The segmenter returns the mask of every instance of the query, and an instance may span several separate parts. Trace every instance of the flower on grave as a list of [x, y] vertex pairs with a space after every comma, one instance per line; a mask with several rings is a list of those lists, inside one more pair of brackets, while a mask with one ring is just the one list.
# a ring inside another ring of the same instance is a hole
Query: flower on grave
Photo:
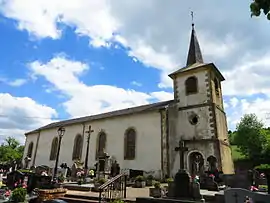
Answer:
[[260, 176], [260, 178], [265, 178], [265, 174], [263, 173], [261, 173]]
[[27, 188], [27, 184], [25, 182], [23, 183], [22, 184], [22, 188], [26, 188], [25, 189]]
[[42, 171], [41, 175], [44, 176], [48, 176], [47, 172], [46, 171]]
[[4, 194], [4, 195], [7, 199], [8, 196], [9, 198], [11, 194], [11, 190], [6, 190]]
[[250, 191], [258, 191], [260, 189], [256, 188], [258, 187], [252, 186], [250, 187]]
[[89, 171], [89, 175], [92, 176], [94, 176], [94, 170], [90, 169]]
[[211, 174], [208, 176], [214, 178], [215, 177], [214, 174]]
[[76, 175], [78, 176], [76, 177], [82, 177], [80, 176], [84, 175], [84, 171], [78, 171]]

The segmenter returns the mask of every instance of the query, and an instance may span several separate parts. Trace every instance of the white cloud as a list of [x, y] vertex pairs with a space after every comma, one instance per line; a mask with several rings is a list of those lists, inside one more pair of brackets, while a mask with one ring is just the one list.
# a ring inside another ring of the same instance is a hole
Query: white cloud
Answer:
[[115, 86], [103, 85], [88, 86], [80, 81], [79, 76], [89, 69], [88, 65], [81, 62], [70, 60], [62, 56], [57, 56], [46, 63], [42, 63], [36, 60], [28, 65], [33, 75], [36, 77], [42, 76], [54, 86], [50, 90], [56, 89], [66, 96], [66, 102], [63, 104], [69, 114], [73, 117], [83, 116], [93, 114], [115, 110], [139, 105], [148, 104], [151, 99], [162, 99], [167, 98], [168, 101], [170, 93], [164, 92], [146, 93], [137, 91], [130, 89], [126, 90]]
[[135, 86], [141, 87], [142, 85], [142, 84], [136, 81], [132, 81], [131, 84]]
[[[112, 0], [72, 0], [68, 1], [60, 0], [56, 1], [48, 0], [15, 0], [4, 1], [0, 1], [0, 11], [6, 16], [18, 21], [18, 28], [22, 30], [26, 30], [33, 36], [40, 38], [49, 37], [55, 39], [60, 38], [62, 31], [58, 25], [62, 23], [76, 28], [75, 32], [79, 35], [89, 36], [91, 45], [95, 47], [103, 46], [108, 47], [115, 41], [130, 49], [128, 54], [146, 65], [161, 70], [161, 81], [158, 87], [171, 87], [171, 82], [163, 75], [167, 75], [179, 64], [184, 65], [187, 52], [188, 43], [190, 28], [190, 7], [198, 10], [195, 14], [200, 17], [197, 19], [199, 26], [199, 39], [201, 35], [201, 46], [207, 55], [211, 57], [225, 58], [226, 56], [231, 55], [235, 52], [239, 41], [230, 28], [222, 28], [222, 38], [218, 35], [221, 29], [215, 29], [221, 25], [225, 25], [231, 16], [238, 16], [239, 12], [236, 8], [231, 9], [230, 6], [238, 6], [242, 8], [245, 4], [240, 4], [222, 3], [223, 10], [230, 10], [230, 16], [222, 10], [216, 8], [215, 6], [220, 6], [214, 1], [205, 5], [194, 0], [188, 3], [184, 3], [179, 1], [172, 1], [169, 5], [161, 0], [153, 1], [131, 0], [127, 2], [123, 0], [114, 1]], [[206, 24], [210, 19], [216, 24], [213, 27], [211, 23]], [[213, 21], [212, 15], [216, 15]], [[211, 16], [208, 14], [211, 9]], [[211, 33], [209, 30], [211, 25]]]
[[23, 85], [28, 81], [25, 79], [16, 79], [16, 80], [8, 82], [9, 85], [11, 86], [18, 87]]
[[1, 82], [14, 87], [19, 87], [27, 83], [27, 80], [25, 79], [17, 79], [13, 80], [3, 77], [0, 78], [0, 84]]
[[260, 119], [264, 122], [265, 126], [270, 126], [270, 120], [269, 116], [270, 110], [270, 97], [262, 98], [256, 98], [242, 99], [234, 97], [230, 100], [230, 102], [228, 106], [227, 106], [226, 110], [230, 112], [230, 113], [227, 120], [232, 129], [233, 128], [234, 128], [244, 114], [255, 113], [258, 117]]
[[162, 91], [158, 92], [155, 92], [151, 93], [151, 95], [161, 101], [163, 101], [172, 100], [173, 98], [173, 93]]
[[241, 63], [235, 65], [234, 70], [224, 72], [226, 80], [224, 83], [224, 89], [223, 91], [225, 95], [250, 95], [254, 94], [261, 93], [268, 95], [270, 92], [270, 85], [269, 81], [270, 69], [270, 52], [263, 55], [264, 56], [258, 55], [259, 56], [253, 55], [255, 56], [248, 55], [243, 57]]
[[23, 144], [24, 138], [24, 134], [25, 132], [42, 126], [52, 122], [53, 117], [58, 116], [55, 110], [48, 106], [39, 104], [30, 98], [28, 97], [13, 97], [12, 95], [5, 93], [0, 93], [0, 138], [4, 138], [8, 136], [12, 136], [18, 138]]

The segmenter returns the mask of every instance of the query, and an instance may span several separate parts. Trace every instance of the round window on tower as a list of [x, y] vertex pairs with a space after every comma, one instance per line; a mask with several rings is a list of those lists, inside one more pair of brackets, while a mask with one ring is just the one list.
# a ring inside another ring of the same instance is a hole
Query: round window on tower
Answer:
[[199, 119], [198, 115], [194, 114], [192, 114], [189, 118], [189, 120], [190, 124], [195, 125], [198, 123]]

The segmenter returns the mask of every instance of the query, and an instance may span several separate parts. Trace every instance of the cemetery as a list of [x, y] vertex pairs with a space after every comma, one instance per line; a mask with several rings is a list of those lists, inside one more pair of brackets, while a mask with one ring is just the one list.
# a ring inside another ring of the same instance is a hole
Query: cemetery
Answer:
[[[113, 202], [137, 202], [141, 203], [160, 202], [166, 202], [195, 203], [200, 202], [219, 203], [224, 203], [255, 202], [266, 203], [270, 202], [270, 186], [269, 182], [270, 170], [264, 164], [253, 169], [233, 174], [224, 174], [209, 160], [209, 167], [206, 171], [202, 171], [195, 160], [194, 164], [198, 166], [192, 175], [185, 169], [182, 161], [180, 162], [179, 171], [173, 178], [160, 179], [144, 171], [137, 170], [123, 171], [120, 167], [116, 160], [103, 151], [99, 156], [94, 168], [85, 169], [82, 162], [77, 161], [69, 168], [66, 163], [62, 163], [56, 170], [46, 166], [28, 167], [28, 159], [25, 159], [24, 167], [18, 166], [12, 166], [8, 171], [1, 169], [1, 198], [0, 202]], [[185, 150], [181, 147], [176, 149], [182, 158]], [[56, 176], [52, 173], [57, 170]]]

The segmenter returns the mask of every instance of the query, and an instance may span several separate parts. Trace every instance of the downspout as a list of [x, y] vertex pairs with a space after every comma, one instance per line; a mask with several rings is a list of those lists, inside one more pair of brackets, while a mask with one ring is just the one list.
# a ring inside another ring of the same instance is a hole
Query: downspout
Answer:
[[36, 155], [37, 153], [39, 142], [41, 132], [39, 129], [36, 143], [36, 146], [35, 151], [33, 159], [32, 166], [35, 166]]

